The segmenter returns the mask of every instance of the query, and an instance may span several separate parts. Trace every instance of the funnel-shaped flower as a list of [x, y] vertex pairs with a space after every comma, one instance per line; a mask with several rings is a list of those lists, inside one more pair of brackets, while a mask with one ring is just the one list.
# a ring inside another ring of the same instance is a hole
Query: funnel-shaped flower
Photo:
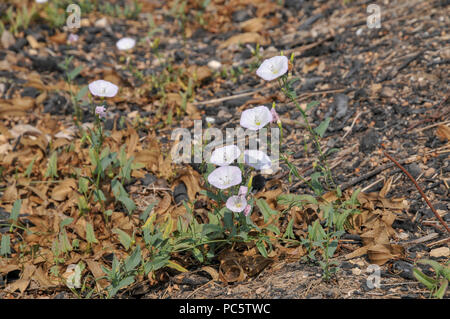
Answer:
[[238, 196], [246, 196], [248, 191], [248, 187], [244, 186], [240, 186], [238, 194]]
[[208, 177], [208, 182], [215, 187], [223, 190], [228, 188], [239, 184], [242, 182], [242, 178], [241, 171], [238, 167], [234, 166], [221, 166], [210, 173]]
[[127, 37], [123, 38], [118, 41], [117, 41], [116, 45], [119, 50], [127, 50], [131, 49], [135, 46], [136, 42], [135, 39]]
[[106, 116], [106, 110], [104, 106], [97, 106], [95, 109], [95, 114], [99, 115], [100, 118], [105, 118]]
[[247, 205], [244, 210], [244, 212], [243, 212], [245, 216], [248, 216], [250, 214], [251, 210], [251, 206], [247, 204]]
[[247, 204], [247, 202], [244, 196], [232, 196], [230, 197], [229, 197], [226, 203], [226, 207], [230, 210], [234, 212], [241, 212], [246, 208]]
[[288, 70], [288, 64], [289, 66], [288, 58], [284, 56], [276, 56], [271, 58], [264, 61], [256, 71], [257, 75], [267, 81], [273, 80], [285, 74]]
[[222, 147], [215, 150], [213, 152], [210, 159], [210, 163], [221, 166], [229, 165], [230, 164], [240, 156], [241, 152], [239, 148], [235, 145], [228, 145], [223, 147]]
[[118, 86], [108, 81], [102, 80], [97, 80], [95, 81], [90, 83], [88, 87], [91, 94], [95, 96], [106, 97], [113, 97], [117, 94], [118, 90]]
[[265, 153], [261, 151], [257, 150], [247, 150], [245, 151], [244, 152], [244, 162], [248, 165], [258, 170], [262, 170], [269, 169], [271, 168], [272, 164], [270, 157]]
[[273, 118], [270, 110], [265, 106], [257, 106], [257, 107], [243, 111], [241, 115], [240, 124], [243, 127], [247, 128], [251, 130], [259, 130], [267, 124], [271, 122]]

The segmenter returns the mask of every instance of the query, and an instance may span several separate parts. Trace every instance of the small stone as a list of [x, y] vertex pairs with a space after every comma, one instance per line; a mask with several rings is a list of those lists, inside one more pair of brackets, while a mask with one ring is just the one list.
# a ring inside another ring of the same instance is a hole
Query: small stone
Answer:
[[360, 271], [362, 270], [358, 268], [354, 268], [351, 270], [353, 275], [360, 275], [362, 271]]
[[417, 178], [421, 173], [421, 168], [415, 163], [411, 163], [413, 164], [408, 165], [408, 167], [407, 167], [410, 174], [415, 178]]
[[377, 146], [379, 142], [379, 138], [378, 133], [374, 130], [369, 130], [366, 134], [361, 137], [360, 142], [360, 148], [359, 146], [360, 151], [366, 154], [368, 154], [372, 152]]
[[407, 240], [409, 237], [410, 236], [406, 233], [402, 232], [398, 234], [398, 238], [402, 240]]
[[105, 28], [109, 26], [108, 21], [105, 16], [104, 18], [102, 18], [96, 21], [94, 25], [96, 26], [94, 27], [98, 27]]
[[265, 290], [265, 288], [263, 287], [261, 287], [256, 290], [256, 294], [262, 294]]
[[208, 67], [214, 70], [219, 70], [222, 66], [222, 65], [219, 61], [213, 60], [212, 60], [208, 62]]
[[360, 28], [356, 31], [356, 34], [357, 36], [361, 36], [363, 32], [363, 30], [364, 29]]
[[346, 115], [348, 108], [349, 97], [344, 94], [338, 94], [337, 96], [336, 94], [335, 100], [336, 110], [337, 108], [336, 118], [339, 119], [343, 118]]
[[435, 249], [434, 249], [430, 251], [430, 256], [433, 257], [446, 257], [450, 255], [450, 249], [447, 247], [440, 247]]
[[16, 41], [14, 37], [9, 31], [5, 30], [4, 30], [1, 37], [1, 41], [3, 48], [7, 49], [8, 48], [13, 45]]
[[435, 170], [435, 169], [431, 167], [432, 168], [427, 169], [424, 173], [425, 177], [430, 178], [434, 175], [436, 171]]

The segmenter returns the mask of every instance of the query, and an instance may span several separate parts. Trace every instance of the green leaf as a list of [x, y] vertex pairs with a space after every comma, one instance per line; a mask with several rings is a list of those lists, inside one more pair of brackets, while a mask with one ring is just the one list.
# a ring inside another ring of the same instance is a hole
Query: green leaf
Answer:
[[286, 230], [285, 235], [284, 233], [283, 238], [295, 239], [295, 236], [293, 232], [293, 228], [294, 218], [291, 218], [291, 219], [288, 224]]
[[121, 243], [125, 248], [127, 251], [131, 246], [132, 242], [132, 238], [125, 232], [120, 229], [117, 228], [111, 231], [119, 236], [119, 240]]
[[264, 222], [268, 222], [268, 221], [272, 215], [274, 215], [278, 214], [278, 212], [272, 210], [264, 199], [258, 199], [257, 201], [256, 199], [256, 204], [260, 210], [263, 215], [264, 219]]
[[86, 223], [86, 239], [90, 244], [94, 243], [98, 243], [98, 241], [95, 236], [93, 227], [91, 223]]
[[70, 81], [71, 81], [77, 77], [81, 72], [83, 70], [83, 66], [79, 66], [77, 67], [67, 74], [68, 77]]
[[268, 253], [265, 246], [263, 241], [261, 240], [260, 240], [256, 242], [256, 246], [263, 257], [268, 258]]
[[84, 177], [80, 177], [78, 183], [80, 193], [86, 194], [87, 190], [88, 192], [89, 183], [89, 179]]
[[46, 172], [45, 173], [44, 177], [58, 177], [57, 170], [57, 151], [53, 152], [49, 160]]
[[60, 226], [59, 224], [60, 229], [62, 229], [66, 226], [70, 224], [71, 224], [74, 219], [70, 217], [66, 218], [60, 222]]
[[133, 252], [125, 261], [124, 265], [125, 271], [127, 271], [129, 272], [135, 269], [141, 262], [141, 252], [140, 247], [138, 244], [136, 248]]
[[434, 296], [439, 299], [442, 299], [445, 294], [446, 290], [447, 290], [448, 284], [449, 283], [447, 279], [443, 278], [440, 282], [441, 285], [439, 289], [434, 293]]
[[11, 254], [10, 241], [10, 236], [8, 235], [2, 235], [1, 238], [0, 251], [0, 255], [5, 257], [9, 254]]
[[321, 122], [319, 126], [314, 129], [314, 130], [320, 137], [324, 137], [323, 136], [329, 125], [331, 119], [332, 118], [328, 117], [323, 121]]
[[128, 212], [128, 214], [132, 214], [132, 213], [136, 207], [136, 206], [133, 200], [132, 200], [127, 196], [122, 195], [122, 196], [119, 197], [118, 200], [119, 201], [125, 206]]
[[148, 205], [144, 212], [140, 215], [140, 219], [143, 221], [146, 221], [150, 213], [154, 207], [158, 202], [159, 201], [156, 201]]
[[25, 172], [24, 175], [24, 176], [29, 177], [31, 175], [33, 166], [35, 161], [37, 157], [36, 155], [27, 167]]
[[419, 269], [415, 268], [413, 268], [413, 274], [416, 279], [423, 284], [430, 290], [433, 290], [435, 287], [437, 283], [434, 279], [422, 273]]
[[81, 101], [84, 96], [85, 96], [88, 91], [88, 85], [86, 85], [82, 87], [76, 95], [75, 97], [77, 101]]
[[10, 219], [17, 222], [21, 208], [21, 199], [18, 199], [14, 202], [13, 207], [10, 215]]

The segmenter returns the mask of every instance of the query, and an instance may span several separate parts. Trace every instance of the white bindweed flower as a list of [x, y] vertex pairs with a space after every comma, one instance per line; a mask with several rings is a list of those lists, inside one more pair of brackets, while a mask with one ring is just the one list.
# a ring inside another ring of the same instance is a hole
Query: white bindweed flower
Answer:
[[117, 94], [118, 90], [118, 86], [108, 81], [102, 80], [97, 80], [95, 81], [90, 83], [89, 86], [89, 91], [90, 91], [92, 95], [96, 96], [105, 97], [113, 97]]
[[264, 60], [260, 67], [256, 70], [257, 75], [267, 81], [273, 80], [283, 75], [288, 71], [288, 67], [289, 63], [288, 58], [284, 56], [276, 56], [269, 59]]
[[136, 42], [135, 39], [127, 37], [123, 38], [118, 41], [117, 41], [116, 45], [119, 50], [127, 50], [131, 49], [135, 46]]
[[248, 150], [244, 151], [244, 162], [248, 165], [258, 170], [266, 170], [271, 168], [272, 164], [270, 157], [265, 153], [261, 151], [257, 150]]
[[271, 111], [265, 106], [257, 106], [257, 107], [243, 111], [241, 115], [240, 124], [243, 127], [247, 128], [251, 130], [259, 130], [267, 124], [273, 121], [273, 117]]
[[45, 3], [49, 0], [35, 0], [35, 2], [39, 4], [44, 3]]
[[233, 186], [240, 184], [242, 182], [242, 178], [241, 171], [238, 167], [234, 166], [221, 166], [216, 169], [209, 174], [208, 178], [208, 182], [213, 186], [219, 189], [226, 189]]
[[219, 166], [223, 166], [228, 165], [230, 164], [240, 156], [241, 152], [239, 148], [235, 145], [228, 145], [223, 147], [222, 147], [215, 150], [213, 152], [210, 159], [210, 163], [212, 163]]
[[247, 202], [244, 196], [232, 196], [230, 197], [229, 197], [226, 203], [226, 207], [230, 210], [234, 212], [243, 212], [247, 205]]

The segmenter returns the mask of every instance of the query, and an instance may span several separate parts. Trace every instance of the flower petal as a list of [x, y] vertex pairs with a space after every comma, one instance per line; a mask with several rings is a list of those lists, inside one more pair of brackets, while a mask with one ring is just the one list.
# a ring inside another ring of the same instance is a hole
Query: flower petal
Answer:
[[208, 182], [213, 186], [220, 189], [226, 189], [233, 186], [240, 184], [242, 181], [242, 176], [241, 171], [238, 167], [234, 166], [222, 166], [217, 168], [209, 174], [208, 178]]

